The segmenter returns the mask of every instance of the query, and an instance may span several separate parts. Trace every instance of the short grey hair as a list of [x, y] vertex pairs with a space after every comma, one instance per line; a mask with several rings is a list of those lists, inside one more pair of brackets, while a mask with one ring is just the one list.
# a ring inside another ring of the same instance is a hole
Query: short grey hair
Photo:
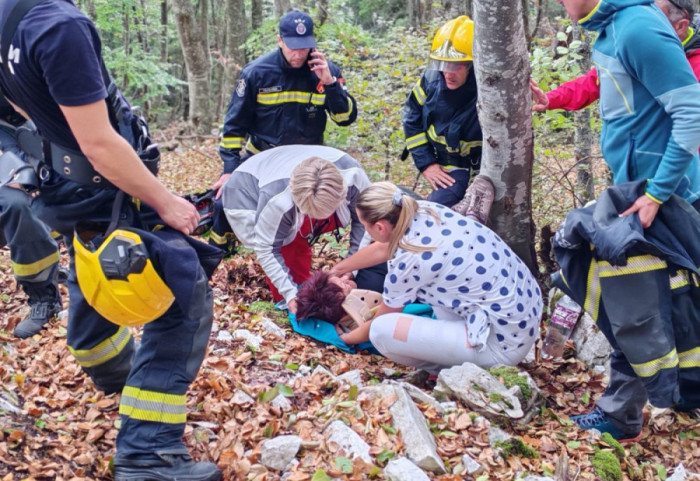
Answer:
[[670, 16], [669, 21], [674, 22], [686, 18], [686, 13], [690, 22], [692, 22], [696, 9], [697, 0], [656, 0], [656, 4], [667, 4]]

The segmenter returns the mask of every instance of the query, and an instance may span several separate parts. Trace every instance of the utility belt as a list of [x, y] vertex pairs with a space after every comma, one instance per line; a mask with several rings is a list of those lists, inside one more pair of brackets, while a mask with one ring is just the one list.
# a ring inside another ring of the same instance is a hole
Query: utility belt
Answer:
[[[50, 164], [51, 168], [62, 176], [68, 179], [81, 184], [96, 187], [109, 187], [113, 186], [110, 182], [97, 172], [89, 161], [83, 154], [44, 140], [45, 146], [45, 153], [48, 146], [49, 153], [45, 157], [50, 159]], [[149, 171], [156, 177], [159, 169], [160, 158], [145, 158], [140, 155], [142, 161]]]
[[457, 152], [448, 152], [444, 151], [438, 153], [439, 163], [444, 166], [449, 168], [450, 167], [454, 169], [463, 169], [480, 170], [480, 157], [466, 156], [462, 156]]
[[[65, 178], [83, 185], [95, 187], [113, 187], [111, 183], [95, 170], [91, 163], [81, 152], [70, 149], [49, 141], [41, 137], [33, 123], [29, 122], [17, 130], [17, 141], [20, 148], [28, 154], [29, 162], [35, 170], [40, 180], [45, 180], [48, 176], [47, 166]], [[139, 146], [137, 153], [146, 167], [153, 175], [157, 175], [160, 164], [160, 154], [157, 144], [151, 143], [145, 130], [142, 135], [147, 139], [147, 144], [138, 136], [139, 132], [134, 135]], [[135, 114], [130, 123], [137, 127], [140, 121]]]

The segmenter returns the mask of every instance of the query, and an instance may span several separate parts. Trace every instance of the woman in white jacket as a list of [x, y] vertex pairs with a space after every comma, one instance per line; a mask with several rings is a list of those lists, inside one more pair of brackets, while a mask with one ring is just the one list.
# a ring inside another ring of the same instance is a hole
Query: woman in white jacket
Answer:
[[310, 277], [311, 259], [311, 246], [321, 233], [334, 231], [351, 225], [350, 252], [356, 252], [365, 230], [357, 218], [354, 206], [359, 193], [371, 183], [357, 161], [344, 152], [326, 146], [288, 145], [267, 150], [251, 157], [232, 173], [223, 188], [223, 206], [226, 217], [236, 236], [243, 246], [254, 250], [259, 263], [265, 272], [275, 300], [285, 300], [290, 310], [295, 313], [297, 286]]

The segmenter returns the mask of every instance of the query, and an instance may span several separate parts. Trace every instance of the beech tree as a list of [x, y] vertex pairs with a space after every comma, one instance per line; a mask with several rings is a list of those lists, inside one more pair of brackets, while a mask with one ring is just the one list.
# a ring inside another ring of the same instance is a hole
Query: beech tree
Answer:
[[[575, 130], [574, 145], [574, 153], [577, 169], [577, 198], [580, 207], [594, 198], [594, 182], [591, 159], [592, 153], [591, 147], [594, 142], [594, 135], [591, 126], [591, 109], [581, 109], [574, 113]], [[590, 34], [582, 30], [578, 25], [573, 24], [573, 38], [579, 42], [575, 51], [580, 57], [577, 61], [581, 68], [581, 72], [587, 72], [591, 67]]]
[[522, 4], [521, 0], [474, 0], [472, 13], [475, 26], [474, 61], [479, 97], [477, 108], [483, 134], [481, 173], [488, 176], [495, 185], [496, 197], [491, 212], [492, 227], [532, 270], [536, 269], [531, 199], [533, 155], [533, 134], [531, 114], [531, 97], [529, 88], [530, 70], [529, 55], [523, 21]]
[[172, 0], [172, 6], [176, 21], [178, 35], [184, 57], [187, 74], [189, 98], [189, 120], [198, 133], [207, 133], [211, 126], [209, 103], [211, 96], [211, 65], [207, 38], [203, 32], [197, 20], [192, 2], [188, 0]]

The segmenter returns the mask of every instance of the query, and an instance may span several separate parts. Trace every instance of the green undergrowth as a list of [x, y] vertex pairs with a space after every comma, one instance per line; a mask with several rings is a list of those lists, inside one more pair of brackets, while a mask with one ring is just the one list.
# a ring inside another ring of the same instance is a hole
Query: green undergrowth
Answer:
[[538, 451], [524, 443], [520, 438], [512, 438], [507, 441], [499, 442], [494, 443], [496, 446], [501, 449], [501, 454], [505, 460], [512, 455], [528, 458], [539, 458]]

